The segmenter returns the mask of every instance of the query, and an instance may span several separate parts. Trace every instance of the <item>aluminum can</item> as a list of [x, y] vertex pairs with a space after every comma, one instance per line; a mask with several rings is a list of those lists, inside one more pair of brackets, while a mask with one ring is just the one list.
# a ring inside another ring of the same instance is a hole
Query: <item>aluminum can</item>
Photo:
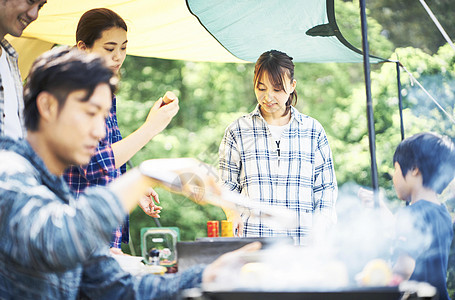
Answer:
[[233, 225], [231, 221], [223, 220], [221, 222], [221, 236], [224, 237], [233, 237]]
[[219, 237], [219, 222], [217, 221], [207, 221], [207, 236], [210, 237]]

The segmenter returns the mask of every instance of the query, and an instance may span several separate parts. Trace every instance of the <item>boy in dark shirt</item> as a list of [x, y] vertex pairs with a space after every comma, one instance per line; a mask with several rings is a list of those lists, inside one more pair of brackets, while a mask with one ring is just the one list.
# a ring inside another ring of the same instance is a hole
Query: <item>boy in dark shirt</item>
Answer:
[[403, 280], [411, 280], [427, 282], [437, 288], [440, 299], [449, 299], [446, 283], [449, 252], [453, 237], [453, 231], [451, 217], [445, 205], [439, 202], [438, 196], [454, 178], [455, 166], [455, 147], [450, 139], [433, 133], [420, 133], [406, 139], [400, 143], [395, 152], [393, 159], [395, 170], [393, 181], [396, 192], [399, 198], [410, 204], [398, 212], [396, 219], [397, 230], [395, 252], [397, 259], [394, 268], [394, 273], [401, 276]]

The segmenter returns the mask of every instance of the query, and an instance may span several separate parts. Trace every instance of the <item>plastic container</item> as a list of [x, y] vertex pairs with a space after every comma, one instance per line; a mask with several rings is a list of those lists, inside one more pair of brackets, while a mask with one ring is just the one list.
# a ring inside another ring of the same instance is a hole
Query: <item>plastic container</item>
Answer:
[[[169, 267], [176, 265], [177, 261], [177, 243], [180, 238], [180, 233], [178, 227], [149, 227], [141, 229], [141, 248], [142, 256], [147, 264], [153, 264], [158, 265], [156, 262], [156, 252], [159, 251], [159, 265]], [[152, 253], [152, 256], [149, 254]]]

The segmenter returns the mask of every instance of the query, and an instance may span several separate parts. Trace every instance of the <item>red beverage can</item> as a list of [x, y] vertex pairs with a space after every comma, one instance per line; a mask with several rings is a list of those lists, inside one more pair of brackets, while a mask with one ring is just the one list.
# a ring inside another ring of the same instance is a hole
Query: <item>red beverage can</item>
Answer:
[[210, 237], [219, 237], [219, 222], [217, 221], [207, 221], [207, 236]]

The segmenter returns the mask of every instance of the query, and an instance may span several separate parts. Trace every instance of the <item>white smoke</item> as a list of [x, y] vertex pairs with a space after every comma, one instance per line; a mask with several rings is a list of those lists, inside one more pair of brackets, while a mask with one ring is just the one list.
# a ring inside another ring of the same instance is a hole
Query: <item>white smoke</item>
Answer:
[[[239, 290], [284, 291], [329, 290], [353, 287], [358, 287], [359, 283], [356, 278], [370, 261], [383, 261], [390, 273], [393, 262], [391, 258], [394, 234], [394, 217], [385, 213], [379, 209], [369, 208], [364, 205], [357, 195], [360, 186], [352, 184], [346, 184], [340, 189], [337, 204], [338, 223], [323, 237], [313, 238], [314, 243], [310, 246], [277, 245], [244, 257], [246, 265], [242, 266], [232, 266], [220, 273], [216, 282], [203, 288], [210, 290]], [[415, 237], [420, 240], [425, 237]], [[316, 231], [315, 237], [320, 233]]]

